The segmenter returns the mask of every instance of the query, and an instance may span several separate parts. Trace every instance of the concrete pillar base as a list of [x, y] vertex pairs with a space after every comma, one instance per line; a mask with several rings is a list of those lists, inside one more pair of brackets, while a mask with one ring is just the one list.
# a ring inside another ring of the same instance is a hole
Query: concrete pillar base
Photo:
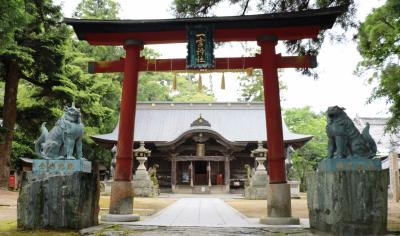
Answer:
[[286, 183], [282, 184], [268, 184], [267, 205], [268, 216], [264, 218], [260, 218], [260, 223], [270, 225], [299, 225], [300, 223], [299, 218], [292, 217], [291, 212], [291, 202], [290, 185]]
[[102, 215], [101, 217], [101, 221], [106, 222], [130, 222], [139, 221], [140, 217], [138, 214], [108, 214], [106, 215]]
[[111, 188], [110, 206], [109, 210], [109, 214], [124, 215], [131, 215], [133, 212], [133, 208], [134, 190], [133, 185], [131, 181], [114, 181]]
[[291, 217], [268, 217], [264, 218], [260, 218], [259, 222], [262, 224], [271, 225], [299, 225], [300, 223], [300, 222], [299, 218]]
[[291, 202], [290, 185], [286, 183], [282, 183], [284, 184], [268, 184], [267, 205], [267, 214], [268, 218], [290, 218], [292, 217], [291, 210]]

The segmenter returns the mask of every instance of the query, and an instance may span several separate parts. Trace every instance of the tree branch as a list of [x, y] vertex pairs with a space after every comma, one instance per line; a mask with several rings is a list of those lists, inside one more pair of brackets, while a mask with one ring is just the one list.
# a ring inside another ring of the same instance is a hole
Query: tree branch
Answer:
[[246, 9], [247, 11], [248, 5], [250, 0], [247, 0], [242, 13], [242, 16], [245, 15]]

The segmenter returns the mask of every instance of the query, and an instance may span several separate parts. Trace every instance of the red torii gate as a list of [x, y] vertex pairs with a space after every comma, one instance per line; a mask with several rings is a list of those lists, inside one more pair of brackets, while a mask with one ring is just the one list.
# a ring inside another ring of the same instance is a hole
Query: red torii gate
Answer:
[[[316, 67], [316, 59], [312, 56], [283, 56], [276, 54], [275, 49], [278, 40], [296, 40], [308, 38], [316, 38], [320, 31], [331, 28], [337, 17], [347, 10], [346, 6], [296, 12], [245, 16], [172, 19], [162, 20], [91, 20], [69, 19], [64, 20], [67, 24], [72, 25], [79, 39], [85, 40], [92, 45], [123, 45], [126, 52], [126, 57], [115, 61], [97, 62], [89, 63], [89, 73], [124, 72], [120, 113], [115, 179], [112, 189], [110, 204], [110, 214], [132, 214], [133, 193], [130, 187], [132, 176], [132, 153], [138, 79], [138, 72], [143, 71], [186, 71], [186, 59], [169, 59], [147, 60], [139, 56], [143, 45], [150, 44], [182, 43], [187, 42], [187, 28], [191, 26], [206, 25], [212, 29], [214, 42], [243, 41], [257, 41], [262, 53], [253, 57], [215, 58], [215, 67], [209, 70], [237, 70], [249, 68], [261, 68], [263, 72], [263, 79], [268, 142], [268, 167], [270, 190], [268, 197], [268, 218], [291, 218], [290, 194], [289, 187], [286, 183], [281, 113], [278, 76], [277, 72], [278, 68], [311, 68]], [[272, 221], [264, 221], [268, 223], [275, 223]], [[117, 221], [122, 218], [113, 218]]]

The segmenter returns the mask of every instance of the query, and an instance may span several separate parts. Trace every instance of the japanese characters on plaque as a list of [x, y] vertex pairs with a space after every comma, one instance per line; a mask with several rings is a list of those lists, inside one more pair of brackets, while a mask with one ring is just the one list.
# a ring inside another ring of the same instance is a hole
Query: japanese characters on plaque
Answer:
[[211, 29], [204, 26], [195, 26], [188, 28], [188, 45], [187, 65], [186, 65], [188, 69], [205, 69], [214, 68], [214, 45], [212, 33]]

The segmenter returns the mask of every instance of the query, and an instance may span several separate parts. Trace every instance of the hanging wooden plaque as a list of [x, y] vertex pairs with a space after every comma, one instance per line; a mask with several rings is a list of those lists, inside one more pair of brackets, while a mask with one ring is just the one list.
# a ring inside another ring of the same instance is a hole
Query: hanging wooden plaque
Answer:
[[188, 40], [188, 46], [187, 44], [188, 52], [186, 62], [187, 68], [192, 69], [205, 69], [214, 68], [214, 44], [213, 40], [212, 31], [210, 28], [203, 26], [195, 26], [193, 27], [189, 27], [187, 36]]

